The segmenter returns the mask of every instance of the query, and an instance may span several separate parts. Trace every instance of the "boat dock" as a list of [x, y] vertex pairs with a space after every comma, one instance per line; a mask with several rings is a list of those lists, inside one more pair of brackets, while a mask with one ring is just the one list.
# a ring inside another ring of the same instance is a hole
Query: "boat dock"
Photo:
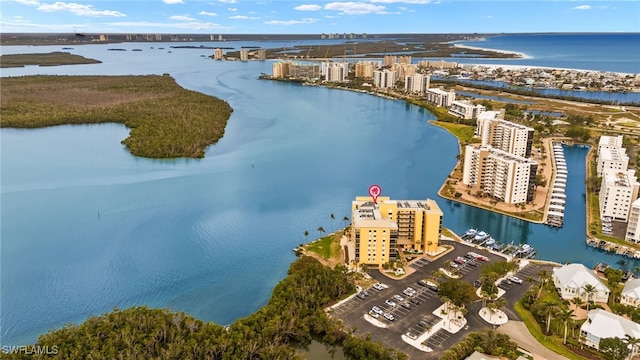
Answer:
[[552, 143], [555, 166], [555, 172], [549, 203], [547, 210], [546, 224], [553, 227], [562, 227], [563, 225], [564, 216], [566, 201], [566, 194], [565, 194], [567, 179], [567, 168], [562, 144], [556, 143]]
[[498, 241], [485, 231], [481, 231], [472, 228], [467, 230], [460, 238], [465, 241], [490, 250], [515, 258], [533, 259], [536, 255], [535, 249], [530, 244], [522, 244], [516, 245], [512, 242], [508, 244], [505, 244]]

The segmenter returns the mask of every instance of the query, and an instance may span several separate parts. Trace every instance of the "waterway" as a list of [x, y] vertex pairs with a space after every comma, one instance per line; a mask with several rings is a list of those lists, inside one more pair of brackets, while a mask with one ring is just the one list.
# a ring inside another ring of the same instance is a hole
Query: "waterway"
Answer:
[[[582, 262], [591, 267], [602, 260], [613, 265], [619, 258], [585, 247], [584, 162], [587, 148], [566, 147], [566, 159], [569, 170], [566, 226], [560, 230], [534, 224], [437, 198], [437, 191], [455, 164], [458, 147], [454, 136], [428, 122], [435, 116], [416, 106], [359, 93], [257, 80], [259, 73], [270, 73], [271, 62], [218, 62], [200, 57], [211, 51], [194, 49], [127, 51], [107, 51], [105, 46], [76, 47], [78, 53], [104, 61], [100, 64], [42, 68], [2, 69], [2, 76], [36, 74], [97, 75], [150, 74], [170, 73], [183, 87], [219, 97], [229, 102], [234, 109], [222, 141], [208, 149], [203, 160], [151, 160], [131, 156], [119, 142], [129, 133], [122, 125], [62, 126], [32, 130], [1, 129], [2, 210], [1, 215], [1, 345], [14, 345], [34, 342], [38, 335], [69, 322], [78, 322], [113, 309], [141, 305], [184, 311], [206, 321], [228, 324], [265, 304], [275, 284], [284, 277], [294, 257], [292, 248], [305, 241], [305, 230], [316, 236], [319, 225], [330, 231], [345, 225], [340, 219], [349, 215], [352, 198], [365, 194], [370, 183], [380, 184], [384, 194], [396, 199], [436, 199], [444, 211], [444, 225], [459, 233], [470, 227], [482, 228], [501, 241], [534, 244], [540, 258], [562, 262]], [[141, 44], [122, 44], [136, 49]]]

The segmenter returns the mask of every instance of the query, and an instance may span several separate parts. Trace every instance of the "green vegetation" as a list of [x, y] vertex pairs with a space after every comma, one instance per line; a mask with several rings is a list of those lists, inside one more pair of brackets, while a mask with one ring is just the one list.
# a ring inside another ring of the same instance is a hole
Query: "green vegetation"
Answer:
[[331, 234], [320, 239], [306, 246], [306, 250], [316, 253], [326, 259], [334, 258], [340, 255], [339, 236], [336, 242], [336, 234]]
[[216, 142], [223, 136], [225, 127], [232, 110], [225, 101], [200, 93], [184, 89], [177, 85], [174, 79], [166, 76], [31, 76], [2, 79], [0, 115], [3, 127], [34, 128], [67, 124], [122, 123], [131, 129], [130, 136], [122, 142], [134, 155], [153, 158], [203, 157], [206, 147]]
[[0, 68], [19, 67], [23, 67], [27, 65], [52, 66], [82, 64], [91, 64], [100, 63], [102, 62], [94, 59], [86, 58], [82, 56], [68, 53], [69, 52], [53, 52], [51, 53], [19, 54], [0, 55]]
[[511, 341], [508, 335], [498, 333], [492, 330], [480, 332], [472, 332], [463, 340], [444, 352], [440, 359], [443, 360], [461, 360], [466, 358], [475, 351], [478, 351], [490, 355], [504, 357], [511, 359], [517, 359], [519, 355], [517, 343]]
[[[56, 346], [59, 352], [56, 359], [116, 359], [120, 358], [169, 359], [300, 359], [295, 350], [298, 346], [309, 344], [313, 337], [329, 345], [342, 345], [350, 359], [407, 359], [405, 355], [368, 340], [357, 338], [343, 330], [341, 325], [323, 312], [326, 306], [356, 291], [350, 276], [344, 267], [327, 268], [311, 257], [302, 257], [290, 266], [288, 276], [276, 286], [268, 303], [254, 314], [239, 320], [227, 328], [211, 323], [205, 323], [184, 314], [141, 307], [119, 310], [97, 317], [90, 318], [80, 325], [69, 325], [41, 336], [35, 345], [52, 347]], [[32, 357], [23, 353], [2, 356], [9, 359], [28, 359]]]
[[467, 125], [440, 121], [436, 121], [432, 123], [444, 128], [454, 135], [459, 141], [462, 147], [463, 146], [471, 143], [478, 142], [478, 140], [473, 138], [475, 130], [475, 127]]

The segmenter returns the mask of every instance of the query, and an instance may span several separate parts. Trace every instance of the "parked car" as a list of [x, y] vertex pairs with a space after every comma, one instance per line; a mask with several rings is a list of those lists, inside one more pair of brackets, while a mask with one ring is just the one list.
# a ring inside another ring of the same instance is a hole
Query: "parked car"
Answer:
[[379, 314], [379, 315], [383, 314], [383, 311], [377, 306], [373, 306], [372, 309], [373, 312]]
[[411, 307], [411, 305], [407, 302], [402, 302], [404, 303], [399, 304], [403, 307], [407, 309], [410, 309]]
[[395, 295], [392, 297], [399, 301], [403, 301], [405, 299], [399, 295], [395, 294], [397, 295]]
[[392, 307], [396, 306], [396, 303], [394, 301], [390, 300], [385, 300], [385, 304]]
[[523, 282], [523, 280], [519, 278], [514, 276], [510, 276], [508, 279], [513, 282], [518, 284], [522, 284]]
[[392, 314], [386, 313], [383, 314], [384, 318], [390, 321], [394, 321], [395, 319], [395, 318]]
[[420, 301], [419, 300], [415, 298], [412, 298], [408, 300], [410, 301], [410, 302], [416, 305], [419, 305], [420, 303]]
[[357, 297], [361, 299], [365, 299], [366, 297], [366, 296], [363, 292], [359, 292], [357, 295]]
[[419, 320], [418, 326], [422, 327], [426, 327], [429, 325], [426, 322], [421, 320], [420, 322]]

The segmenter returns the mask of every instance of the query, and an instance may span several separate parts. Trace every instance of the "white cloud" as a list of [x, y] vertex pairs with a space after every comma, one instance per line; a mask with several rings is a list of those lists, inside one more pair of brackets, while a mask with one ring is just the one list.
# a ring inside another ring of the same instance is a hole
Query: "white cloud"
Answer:
[[216, 16], [219, 14], [212, 12], [205, 11], [201, 11], [197, 14], [207, 16]]
[[219, 29], [230, 29], [229, 27], [225, 27], [215, 23], [193, 21], [195, 22], [184, 22], [168, 23], [146, 22], [116, 22], [106, 24], [112, 26], [123, 28], [170, 28], [175, 29], [196, 30]]
[[237, 3], [237, 0], [217, 0], [221, 3], [225, 3], [232, 4]]
[[375, 3], [397, 3], [416, 4], [428, 4], [432, 1], [430, 0], [369, 0], [370, 2]]
[[386, 7], [366, 3], [358, 2], [333, 2], [325, 5], [323, 9], [330, 10], [334, 10], [339, 11], [343, 14], [350, 15], [354, 15], [376, 13], [380, 13], [385, 11]]
[[118, 11], [108, 10], [95, 10], [92, 5], [85, 5], [76, 3], [56, 2], [52, 4], [40, 4], [37, 8], [37, 10], [45, 12], [52, 12], [65, 11], [70, 12], [78, 16], [96, 16], [94, 17], [104, 16], [123, 17], [127, 15]]
[[270, 25], [283, 25], [287, 26], [299, 24], [311, 24], [316, 22], [319, 20], [312, 18], [303, 18], [305, 19], [297, 20], [273, 20], [264, 22], [265, 24]]
[[295, 10], [304, 11], [317, 11], [322, 9], [322, 7], [318, 5], [310, 4], [306, 5], [301, 5], [294, 7]]
[[234, 16], [230, 16], [229, 19], [249, 20], [256, 20], [261, 18], [259, 17], [251, 17], [243, 15], [236, 15]]
[[237, 8], [227, 8], [227, 10], [234, 12], [238, 10]]
[[323, 17], [332, 19], [336, 18], [340, 18], [342, 16], [330, 15], [326, 15]]
[[164, 3], [169, 4], [180, 4], [185, 3], [181, 0], [163, 0]]
[[591, 8], [591, 6], [589, 5], [579, 5], [581, 6], [577, 6], [572, 9], [576, 10], [590, 10]]
[[29, 5], [36, 6], [41, 4], [37, 1], [33, 0], [16, 0], [16, 2], [22, 4], [27, 5]]
[[175, 16], [170, 16], [171, 21], [172, 20], [183, 21], [195, 21], [197, 20], [189, 16], [185, 15], [173, 15]]

